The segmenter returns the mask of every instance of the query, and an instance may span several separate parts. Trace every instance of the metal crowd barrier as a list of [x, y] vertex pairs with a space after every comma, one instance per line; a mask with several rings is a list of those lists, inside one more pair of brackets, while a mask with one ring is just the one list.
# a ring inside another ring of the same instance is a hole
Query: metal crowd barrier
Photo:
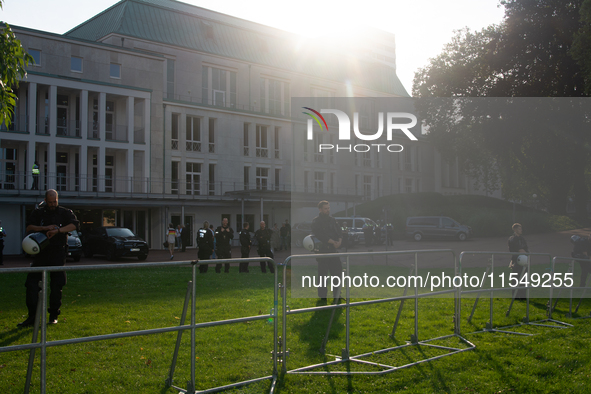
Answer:
[[[513, 331], [509, 331], [506, 329], [525, 325], [540, 326], [554, 328], [563, 328], [572, 327], [572, 325], [567, 323], [552, 319], [550, 311], [547, 319], [531, 322], [529, 318], [530, 312], [530, 286], [520, 286], [513, 288], [511, 300], [510, 304], [505, 316], [508, 317], [512, 309], [517, 294], [519, 290], [525, 289], [526, 293], [526, 315], [519, 324], [495, 328], [493, 322], [493, 313], [494, 293], [498, 291], [506, 291], [509, 289], [504, 287], [498, 288], [466, 290], [460, 287], [460, 299], [462, 294], [477, 293], [476, 298], [470, 315], [466, 321], [471, 322], [478, 304], [481, 292], [490, 292], [489, 309], [489, 321], [483, 330], [476, 332], [500, 332], [504, 333], [528, 336], [533, 334], [524, 333]], [[465, 255], [491, 255], [490, 262], [485, 273], [486, 278], [489, 274], [494, 276], [495, 266], [495, 256], [511, 256], [515, 255], [540, 256], [547, 257], [551, 272], [554, 272], [554, 267], [551, 255], [546, 253], [504, 252], [497, 252], [465, 251], [460, 253], [459, 264], [461, 271], [463, 259]], [[531, 261], [528, 257], [527, 265], [522, 268], [519, 277], [521, 278], [525, 272], [531, 272]], [[549, 301], [548, 305], [552, 305], [552, 300], [555, 281], [551, 280], [552, 285], [549, 289]], [[542, 324], [543, 323], [551, 322], [559, 325]]]
[[[566, 315], [567, 317], [575, 319], [591, 318], [591, 311], [588, 316], [583, 316], [574, 318], [573, 313], [577, 313], [579, 309], [584, 298], [585, 294], [590, 288], [585, 283], [585, 287], [572, 287], [568, 288], [569, 292], [569, 311]], [[591, 260], [587, 259], [576, 258], [568, 257], [561, 257], [557, 256], [553, 258], [553, 272], [556, 263], [563, 264], [568, 264], [569, 266], [568, 273], [574, 273], [574, 262], [585, 263], [591, 265]], [[573, 306], [573, 290], [577, 289], [583, 289], [583, 292], [576, 307], [574, 311], [572, 310]], [[560, 298], [561, 292], [566, 288], [560, 287], [554, 303], [550, 309], [550, 316], [554, 310]], [[564, 261], [561, 263], [559, 262]]]
[[[418, 284], [415, 280], [414, 295], [407, 295], [408, 283], [404, 291], [404, 296], [356, 302], [350, 302], [350, 289], [346, 285], [346, 303], [290, 310], [287, 304], [286, 287], [282, 287], [283, 309], [283, 334], [282, 373], [293, 374], [336, 375], [352, 375], [356, 374], [377, 375], [384, 374], [473, 349], [476, 346], [461, 336], [459, 321], [459, 292], [456, 288], [423, 294], [418, 293]], [[321, 349], [324, 350], [328, 339], [335, 311], [342, 308], [346, 308], [346, 347], [342, 351], [342, 356], [337, 358], [333, 361], [302, 367], [287, 371], [287, 317], [291, 315], [313, 312], [321, 310], [333, 310], [327, 329]], [[414, 321], [414, 332], [409, 343], [404, 345], [377, 350], [353, 356], [350, 355], [350, 308], [367, 305], [397, 301], [401, 301], [391, 336], [394, 337], [405, 300], [411, 300], [414, 299], [415, 316]], [[419, 341], [418, 322], [419, 311], [418, 306], [419, 298], [429, 297], [454, 292], [454, 334]], [[361, 360], [362, 358], [417, 345], [427, 346], [450, 351], [446, 354], [428, 358], [401, 366], [393, 366]], [[361, 256], [365, 257], [369, 256], [414, 254], [414, 263], [411, 268], [410, 272], [418, 276], [418, 255], [432, 253], [451, 253], [453, 257], [453, 266], [456, 273], [458, 272], [457, 260], [453, 250], [448, 249], [436, 250], [391, 251], [383, 252], [318, 254], [297, 255], [289, 256], [284, 263], [285, 267], [293, 260], [329, 257], [346, 257], [346, 272], [349, 276], [350, 268], [350, 257]], [[347, 362], [352, 362], [386, 368], [380, 371], [310, 371], [314, 369]], [[445, 339], [455, 337], [469, 346], [463, 349], [434, 345], [428, 342]], [[283, 270], [283, 283], [287, 283], [287, 270]]]
[[[42, 272], [40, 298], [35, 319], [32, 342], [29, 344], [0, 347], [0, 353], [23, 350], [30, 350], [28, 367], [24, 393], [29, 394], [35, 354], [36, 349], [40, 349], [40, 394], [46, 394], [46, 349], [50, 347], [145, 335], [173, 332], [178, 332], [177, 340], [169, 374], [165, 381], [166, 387], [172, 387], [184, 393], [209, 393], [228, 389], [266, 380], [272, 380], [270, 394], [274, 392], [278, 376], [277, 360], [278, 338], [278, 275], [277, 270], [278, 266], [273, 259], [266, 257], [259, 258], [203, 260], [198, 262], [190, 260], [184, 261], [149, 263], [135, 263], [77, 266], [42, 267], [28, 268], [9, 268], [0, 270], [0, 274]], [[47, 341], [46, 315], [47, 305], [47, 282], [48, 272], [61, 271], [74, 271], [158, 267], [185, 266], [192, 265], [192, 280], [188, 285], [181, 322], [178, 327], [169, 327], [134, 331], [52, 341]], [[273, 369], [271, 375], [204, 390], [196, 391], [195, 338], [197, 328], [208, 327], [259, 320], [263, 320], [273, 318], [274, 330]], [[214, 264], [249, 262], [258, 262], [260, 261], [270, 262], [275, 266], [274, 283], [274, 307], [270, 314], [201, 323], [196, 324], [196, 288], [197, 266], [201, 264]], [[182, 333], [186, 330], [191, 330], [191, 378], [185, 389], [173, 385], [173, 379]], [[185, 325], [185, 323], [189, 299], [191, 299], [191, 325]], [[40, 342], [36, 341], [40, 329]]]

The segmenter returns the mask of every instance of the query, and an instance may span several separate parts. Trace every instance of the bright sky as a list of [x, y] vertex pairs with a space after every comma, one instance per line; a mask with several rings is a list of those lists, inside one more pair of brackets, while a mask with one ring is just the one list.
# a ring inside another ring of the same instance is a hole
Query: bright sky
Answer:
[[[397, 74], [410, 95], [415, 71], [427, 64], [429, 59], [441, 53], [443, 46], [450, 41], [454, 31], [467, 26], [474, 30], [478, 30], [491, 24], [500, 23], [504, 14], [503, 7], [497, 7], [499, 0], [366, 0], [359, 1], [327, 0], [289, 2], [273, 0], [184, 0], [184, 2], [288, 31], [308, 37], [319, 37], [335, 31], [344, 36], [360, 25], [366, 25], [395, 34], [397, 51]], [[118, 0], [3, 0], [4, 7], [0, 14], [0, 20], [12, 24], [61, 34], [65, 32], [116, 3]]]

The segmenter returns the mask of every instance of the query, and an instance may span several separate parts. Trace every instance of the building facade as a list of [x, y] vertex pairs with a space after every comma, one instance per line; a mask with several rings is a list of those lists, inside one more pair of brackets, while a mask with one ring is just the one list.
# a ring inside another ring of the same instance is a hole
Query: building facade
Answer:
[[[83, 229], [99, 225], [119, 225], [131, 228], [154, 248], [160, 248], [169, 222], [184, 224], [192, 232], [191, 244], [203, 220], [218, 225], [225, 216], [236, 229], [242, 221], [280, 223], [290, 218], [291, 201], [295, 192], [304, 202], [324, 193], [341, 206], [371, 199], [385, 194], [430, 191], [465, 193], [471, 189], [455, 163], [443, 167], [435, 149], [422, 138], [400, 154], [355, 153], [346, 163], [352, 171], [339, 171], [345, 164], [329, 152], [320, 154], [314, 148], [318, 143], [334, 141], [335, 134], [315, 132], [314, 142], [296, 138], [293, 131], [299, 124], [292, 108], [292, 97], [409, 97], [395, 73], [395, 46], [383, 44], [391, 36], [382, 33], [371, 56], [355, 51], [305, 45], [301, 37], [269, 27], [172, 0], [123, 0], [62, 35], [12, 26], [23, 46], [36, 60], [19, 86], [13, 124], [0, 128], [0, 216], [6, 229], [15, 235], [24, 235], [25, 216], [43, 198], [45, 189], [56, 188], [60, 193], [60, 204], [76, 210]], [[20, 254], [20, 242], [8, 243], [4, 253]], [[36, 179], [31, 170], [36, 161], [40, 172]]]

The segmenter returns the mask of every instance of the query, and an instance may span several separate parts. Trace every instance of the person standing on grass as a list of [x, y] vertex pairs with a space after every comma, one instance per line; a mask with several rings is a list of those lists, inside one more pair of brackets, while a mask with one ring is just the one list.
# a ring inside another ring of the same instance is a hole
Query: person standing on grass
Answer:
[[[312, 220], [312, 232], [322, 244], [319, 250], [320, 254], [329, 253], [336, 253], [342, 242], [341, 230], [338, 226], [336, 220], [330, 216], [330, 206], [328, 201], [321, 201], [318, 203], [319, 215]], [[333, 257], [331, 258], [321, 258], [317, 259], [318, 267], [318, 272], [319, 284], [321, 278], [330, 274], [332, 276], [341, 276], [342, 272], [342, 264], [339, 257]], [[318, 287], [318, 297], [325, 303], [328, 291], [327, 287]], [[333, 290], [333, 295], [336, 303], [340, 297], [340, 287]]]
[[[516, 223], [511, 227], [514, 233], [508, 240], [508, 246], [510, 252], [521, 253], [529, 253], [529, 249], [527, 243], [525, 239], [522, 235], [523, 232], [521, 223]], [[516, 254], [511, 256], [511, 261], [509, 266], [513, 272], [511, 273], [516, 273], [521, 281], [521, 275], [522, 267], [517, 263], [518, 255]], [[515, 295], [515, 299], [520, 300], [525, 299], [525, 289], [519, 289]], [[525, 275], [527, 272], [527, 267], [523, 274]]]
[[[239, 238], [241, 247], [241, 258], [250, 258], [249, 254], [251, 249], [252, 243], [250, 235], [249, 224], [248, 222], [244, 222], [243, 227], [239, 234]], [[248, 273], [249, 271], [248, 267], [250, 263], [246, 262], [244, 263], [240, 263], [239, 268], [239, 273]]]
[[174, 252], [176, 236], [176, 229], [175, 229], [173, 224], [171, 223], [170, 222], [168, 228], [167, 233], [167, 237], [168, 247], [170, 254], [170, 260], [173, 260], [174, 256]]
[[[33, 257], [32, 267], [64, 266], [66, 261], [66, 249], [68, 232], [78, 230], [79, 222], [72, 210], [58, 205], [58, 191], [51, 189], [45, 192], [45, 203], [33, 211], [28, 218], [26, 224], [26, 230], [28, 234], [36, 232], [44, 233], [49, 240], [49, 245]], [[60, 308], [62, 304], [62, 288], [66, 285], [67, 279], [65, 271], [55, 271], [50, 273], [49, 319], [47, 324], [57, 324], [61, 312]], [[42, 272], [28, 273], [25, 284], [26, 288], [26, 303], [28, 311], [28, 318], [16, 326], [20, 327], [28, 327], [34, 325], [40, 290], [39, 283], [42, 277]]]
[[[271, 240], [273, 233], [271, 229], [266, 228], [266, 225], [264, 221], [260, 221], [260, 229], [256, 231], [254, 236], [258, 244], [257, 250], [260, 257], [267, 257], [274, 258], [274, 255], [271, 249]], [[270, 272], [273, 273], [275, 272], [274, 267], [272, 263], [268, 261], [267, 262], [261, 261], [260, 264], [262, 273], [266, 273], [266, 266], [268, 266]]]
[[[209, 222], [205, 221], [202, 228], [198, 232], [197, 239], [198, 253], [198, 257], [199, 261], [211, 259], [212, 253], [214, 249], [214, 237], [209, 227]], [[200, 264], [199, 269], [200, 273], [206, 273], [208, 270], [208, 264]]]
[[[223, 218], [222, 222], [222, 226], [220, 226], [216, 229], [215, 236], [216, 243], [215, 245], [216, 249], [216, 253], [217, 259], [231, 259], [231, 243], [234, 236], [234, 230], [229, 226], [229, 222], [228, 218]], [[216, 273], [221, 273], [222, 264], [216, 264], [215, 271], [216, 269]], [[229, 263], [225, 263], [225, 268], [224, 272], [229, 274], [230, 265]]]

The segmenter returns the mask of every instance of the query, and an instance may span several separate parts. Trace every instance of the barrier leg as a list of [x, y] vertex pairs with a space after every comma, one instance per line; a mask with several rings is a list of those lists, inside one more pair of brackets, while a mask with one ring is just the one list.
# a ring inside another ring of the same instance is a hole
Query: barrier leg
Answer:
[[[480, 296], [481, 292], [478, 292], [476, 298], [470, 315], [468, 319], [466, 320], [470, 323], [473, 316], [475, 312], [475, 310], [479, 301]], [[490, 272], [490, 266], [491, 268], [490, 264], [487, 268], [485, 275], [487, 278]], [[482, 287], [482, 284], [481, 285]]]
[[[391, 336], [391, 338], [395, 338], [395, 332], [396, 332], [399, 321], [405, 300], [406, 299], [402, 299], [400, 304], [392, 331]], [[403, 294], [403, 298], [407, 295], [408, 289], [408, 281], [407, 281]], [[410, 271], [408, 276], [412, 275], [414, 269], [414, 265], [411, 265]]]
[[[32, 343], [37, 343], [38, 338], [40, 319], [42, 308], [42, 302], [41, 298], [43, 292], [39, 291], [37, 308], [35, 318], [32, 340]], [[36, 349], [31, 349], [30, 352], [27, 371], [24, 393], [27, 394], [29, 393], [32, 376], [33, 367]], [[42, 282], [39, 282], [39, 286], [42, 287]]]
[[[508, 317], [510, 313], [516, 297], [519, 290], [521, 290], [522, 289], [518, 286], [513, 292], [511, 302], [508, 309], [506, 313], [506, 317]], [[520, 281], [523, 276], [526, 269], [526, 266], [524, 266], [521, 271], [521, 272], [519, 277]]]
[[[173, 378], [181, 342], [183, 331], [178, 331], [176, 344], [170, 369], [168, 378], [165, 380], [166, 387], [171, 387], [173, 383]], [[188, 307], [190, 300], [191, 291], [192, 285], [192, 281], [189, 281], [188, 283], [185, 300], [182, 313], [180, 322], [180, 326], [183, 326], [185, 324]]]

